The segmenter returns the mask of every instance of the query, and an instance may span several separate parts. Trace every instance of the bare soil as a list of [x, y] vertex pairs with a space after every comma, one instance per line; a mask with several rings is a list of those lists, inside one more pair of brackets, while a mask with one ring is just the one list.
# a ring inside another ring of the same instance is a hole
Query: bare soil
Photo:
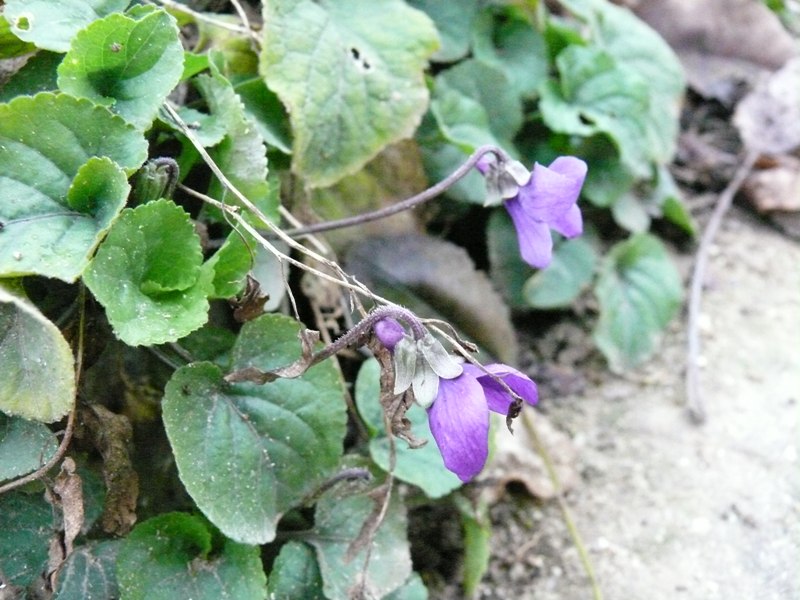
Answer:
[[[702, 311], [702, 386], [708, 417], [706, 424], [695, 425], [686, 417], [684, 383], [686, 348], [685, 318], [676, 319], [659, 352], [647, 365], [629, 376], [614, 376], [595, 358], [589, 371], [571, 373], [555, 367], [543, 408], [550, 420], [571, 436], [579, 451], [580, 483], [566, 498], [591, 557], [605, 600], [704, 600], [727, 599], [791, 600], [800, 598], [800, 473], [798, 469], [798, 416], [800, 397], [800, 245], [738, 207], [727, 216], [711, 254]], [[477, 592], [480, 599], [578, 600], [594, 597], [555, 501], [539, 503], [522, 494], [513, 494], [492, 508], [494, 531], [490, 567]], [[691, 257], [688, 253], [675, 256], [687, 273]], [[451, 587], [442, 597], [459, 597]]]

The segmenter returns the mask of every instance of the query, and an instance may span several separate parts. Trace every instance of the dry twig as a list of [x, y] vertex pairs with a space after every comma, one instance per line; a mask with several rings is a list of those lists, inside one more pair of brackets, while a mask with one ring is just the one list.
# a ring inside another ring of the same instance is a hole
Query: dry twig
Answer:
[[718, 231], [724, 216], [730, 207], [734, 197], [750, 172], [758, 157], [758, 153], [749, 150], [728, 185], [720, 195], [717, 203], [700, 241], [697, 252], [691, 282], [688, 309], [687, 341], [686, 394], [686, 406], [690, 419], [697, 424], [703, 423], [707, 417], [704, 403], [699, 384], [699, 359], [701, 347], [698, 323], [702, 299], [703, 286], [710, 247]]

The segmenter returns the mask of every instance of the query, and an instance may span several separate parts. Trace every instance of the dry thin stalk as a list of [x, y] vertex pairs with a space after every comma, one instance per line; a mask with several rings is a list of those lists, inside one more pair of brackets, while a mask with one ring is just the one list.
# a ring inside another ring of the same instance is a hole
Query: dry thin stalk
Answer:
[[690, 419], [697, 424], [703, 423], [707, 417], [705, 405], [700, 389], [699, 359], [701, 348], [701, 343], [698, 323], [701, 309], [702, 295], [709, 250], [718, 231], [724, 216], [730, 207], [734, 197], [750, 172], [759, 155], [756, 151], [749, 151], [727, 186], [720, 195], [699, 244], [691, 280], [688, 308], [686, 386], [686, 406]]

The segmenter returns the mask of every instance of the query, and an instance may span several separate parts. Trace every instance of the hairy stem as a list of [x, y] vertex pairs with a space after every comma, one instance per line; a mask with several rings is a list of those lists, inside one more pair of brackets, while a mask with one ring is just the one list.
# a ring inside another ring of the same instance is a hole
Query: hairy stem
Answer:
[[485, 154], [492, 153], [501, 161], [508, 161], [512, 159], [501, 148], [491, 145], [484, 145], [475, 150], [469, 158], [450, 175], [433, 186], [411, 197], [387, 207], [354, 216], [293, 229], [286, 230], [286, 234], [292, 237], [296, 237], [350, 227], [385, 218], [410, 209], [426, 202], [440, 195], [469, 172]]
[[405, 322], [412, 331], [415, 339], [420, 339], [428, 332], [413, 312], [397, 305], [387, 305], [376, 308], [369, 313], [351, 329], [338, 338], [333, 342], [313, 355], [312, 365], [322, 361], [336, 354], [354, 343], [360, 338], [368, 333], [377, 322], [386, 318], [393, 318]]

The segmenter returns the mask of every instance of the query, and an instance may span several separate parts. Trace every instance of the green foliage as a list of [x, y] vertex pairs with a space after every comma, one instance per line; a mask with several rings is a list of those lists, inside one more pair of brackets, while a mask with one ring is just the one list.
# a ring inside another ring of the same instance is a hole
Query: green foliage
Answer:
[[539, 85], [546, 79], [549, 69], [546, 43], [542, 34], [523, 19], [516, 15], [506, 14], [502, 20], [495, 20], [493, 11], [489, 9], [483, 11], [474, 22], [472, 34], [473, 53], [477, 60], [503, 70], [518, 98], [530, 98], [535, 96]]
[[10, 416], [0, 413], [0, 481], [11, 479], [35, 470], [48, 461], [56, 451], [58, 444], [54, 436], [44, 424], [34, 421], [30, 421], [17, 417]]
[[656, 238], [647, 234], [639, 234], [615, 246], [603, 261], [597, 285], [597, 296], [600, 303], [600, 318], [595, 331], [595, 340], [614, 370], [622, 370], [635, 366], [653, 353], [660, 333], [679, 308], [682, 295], [681, 280], [662, 243]]
[[10, 24], [4, 13], [0, 15], [0, 58], [11, 58], [29, 53], [36, 48], [32, 43], [25, 42], [11, 32]]
[[200, 241], [185, 211], [168, 200], [159, 200], [131, 209], [125, 209], [101, 246], [84, 276], [86, 284], [104, 308], [118, 338], [131, 346], [156, 344], [176, 340], [201, 327], [207, 318], [208, 305], [207, 296], [211, 292], [213, 271], [201, 269], [202, 257]]
[[0, 106], [0, 174], [3, 182], [0, 192], [0, 222], [4, 223], [0, 242], [0, 276], [38, 274], [73, 282], [81, 274], [92, 251], [124, 203], [128, 190], [125, 174], [134, 171], [145, 160], [146, 144], [140, 133], [104, 108], [83, 99], [43, 92], [33, 97], [23, 96]]
[[[247, 114], [243, 103], [228, 80], [220, 74], [217, 69], [212, 68], [212, 75], [199, 75], [194, 82], [207, 102], [212, 118], [217, 120], [224, 133], [220, 143], [208, 144], [214, 146], [211, 152], [212, 157], [229, 180], [259, 208], [270, 221], [278, 220], [278, 202], [267, 181], [267, 160], [264, 139]], [[212, 183], [209, 190], [210, 195], [223, 202], [236, 204], [239, 202], [219, 183]]]
[[67, 51], [74, 36], [82, 29], [95, 20], [111, 13], [124, 10], [129, 5], [129, 0], [63, 0], [56, 6], [48, 0], [7, 0], [5, 8], [5, 17], [11, 25], [11, 30], [19, 39], [32, 43], [39, 48], [60, 52]]
[[136, 18], [117, 13], [93, 22], [75, 36], [65, 57], [58, 70], [58, 88], [67, 93], [92, 99], [99, 104], [108, 105], [113, 111], [143, 130], [150, 125], [165, 98], [178, 82], [183, 70], [183, 53], [174, 19], [161, 10], [139, 11]]
[[[58, 328], [50, 321], [29, 301], [0, 287], [0, 410], [7, 414], [44, 422], [56, 421], [69, 412], [74, 403], [76, 388], [72, 352]], [[21, 461], [23, 465], [28, 461]]]
[[53, 600], [70, 600], [76, 598], [84, 600], [105, 600], [120, 596], [116, 575], [116, 561], [120, 548], [124, 543], [120, 540], [107, 541], [91, 543], [77, 548], [69, 556], [59, 571], [58, 584], [53, 596]]
[[303, 542], [290, 541], [283, 546], [273, 566], [268, 583], [268, 596], [276, 598], [301, 598], [309, 600], [326, 600], [322, 590], [323, 584], [314, 550]]
[[264, 48], [261, 58], [261, 71], [268, 85], [281, 99], [288, 108], [294, 134], [292, 168], [312, 186], [327, 186], [356, 171], [388, 144], [412, 135], [425, 109], [427, 93], [423, 78], [424, 64], [438, 46], [438, 37], [434, 26], [423, 13], [411, 9], [401, 0], [381, 0], [367, 3], [356, 0], [313, 2], [309, 0], [277, 0], [264, 4]]
[[[490, 214], [485, 240], [491, 280], [475, 265], [484, 240], [470, 222], [470, 251], [421, 233], [367, 238], [362, 228], [350, 235], [347, 270], [377, 293], [429, 316], [444, 317], [466, 338], [508, 363], [518, 355], [509, 309], [567, 309], [581, 296], [595, 294], [600, 312], [594, 339], [614, 369], [631, 368], [649, 356], [681, 300], [680, 281], [663, 245], [647, 232], [655, 219], [666, 219], [690, 235], [694, 226], [666, 166], [674, 151], [682, 76], [676, 58], [659, 37], [628, 11], [603, 0], [564, 0], [558, 17], [545, 4], [421, 0], [269, 0], [258, 45], [233, 14], [196, 14], [173, 2], [168, 10], [127, 0], [7, 0], [0, 18], [0, 58], [28, 58], [0, 87], [0, 481], [5, 483], [37, 469], [54, 454], [65, 415], [77, 409], [81, 453], [70, 446], [83, 496], [79, 507], [45, 494], [39, 483], [0, 496], [0, 570], [13, 586], [43, 585], [45, 568], [58, 568], [54, 598], [345, 598], [359, 595], [392, 600], [425, 600], [429, 592], [412, 568], [406, 530], [407, 503], [435, 500], [463, 517], [465, 593], [474, 592], [487, 566], [490, 531], [486, 518], [464, 503], [460, 480], [444, 467], [422, 408], [413, 405], [405, 415], [414, 437], [427, 443], [417, 450], [386, 433], [376, 360], [339, 370], [331, 359], [261, 385], [228, 377], [247, 368], [263, 373], [304, 364], [318, 348], [297, 320], [267, 311], [310, 308], [326, 327], [345, 321], [330, 269], [264, 230], [293, 213], [307, 222], [388, 205], [448, 176], [481, 144], [497, 144], [528, 166], [570, 153], [590, 163], [584, 196], [594, 210], [583, 212], [593, 239], [557, 241], [551, 268], [536, 272], [520, 260], [515, 229], [502, 207]], [[457, 232], [466, 218], [485, 216], [485, 179], [475, 170], [447, 191], [436, 226]], [[84, 520], [71, 554], [62, 561], [52, 550], [81, 508]], [[590, 221], [606, 213], [633, 236], [622, 242]], [[179, 176], [167, 168], [153, 185], [151, 167], [165, 157], [181, 166]], [[301, 258], [326, 274], [296, 277]], [[354, 388], [355, 407], [347, 413], [344, 389]], [[259, 210], [248, 209], [219, 172]], [[138, 502], [134, 471], [143, 478]], [[303, 241], [322, 253], [318, 240]]]
[[202, 518], [183, 513], [167, 513], [155, 517], [136, 526], [119, 550], [117, 562], [117, 574], [121, 596], [128, 599], [167, 600], [178, 598], [249, 600], [261, 600], [265, 595], [266, 579], [261, 564], [258, 548], [220, 538]]
[[42, 491], [35, 493], [27, 493], [20, 490], [0, 496], [0, 530], [4, 533], [0, 538], [0, 569], [7, 580], [21, 587], [27, 586], [35, 580], [44, 569], [48, 556], [48, 542], [53, 531], [54, 521], [51, 506], [44, 500]]
[[555, 249], [552, 263], [547, 269], [537, 272], [524, 284], [523, 293], [529, 305], [537, 308], [548, 309], [569, 307], [584, 289], [588, 287], [593, 278], [596, 259], [596, 254], [590, 243], [581, 237], [570, 240], [565, 240]]
[[655, 157], [651, 154], [654, 150], [648, 142], [648, 101], [649, 91], [647, 82], [634, 76], [629, 70], [619, 66], [609, 54], [598, 48], [592, 47], [570, 46], [558, 55], [556, 62], [560, 77], [560, 82], [550, 81], [540, 89], [542, 97], [541, 108], [544, 122], [555, 131], [588, 137], [597, 133], [607, 134], [616, 144], [622, 161], [626, 168], [639, 177], [647, 177], [649, 164]]
[[433, 21], [439, 34], [441, 47], [431, 56], [431, 61], [442, 62], [451, 62], [465, 57], [469, 51], [469, 35], [472, 22], [478, 10], [478, 0], [462, 0], [458, 2], [440, 2], [436, 0], [410, 0], [408, 4], [426, 13]]
[[[265, 543], [274, 539], [277, 522], [284, 513], [310, 493], [336, 466], [341, 455], [345, 416], [339, 378], [333, 365], [328, 362], [316, 366], [298, 379], [282, 379], [263, 386], [246, 383], [226, 384], [220, 368], [209, 363], [197, 363], [178, 370], [167, 385], [163, 406], [165, 427], [174, 451], [181, 479], [201, 510], [228, 537], [246, 543]], [[288, 364], [299, 357], [298, 326], [294, 320], [278, 315], [266, 315], [243, 326], [232, 352], [234, 369], [251, 366], [267, 370]]]
[[[329, 598], [347, 598], [352, 590], [362, 586], [366, 596], [381, 598], [401, 587], [411, 574], [411, 558], [406, 536], [406, 510], [399, 498], [392, 494], [379, 528], [372, 539], [355, 548], [352, 545], [363, 531], [365, 523], [370, 524], [375, 518], [376, 503], [384, 500], [380, 497], [372, 498], [361, 492], [337, 489], [321, 498], [316, 506], [314, 532], [309, 541], [315, 547], [325, 595]], [[368, 554], [381, 558], [364, 563]]]
[[464, 590], [467, 597], [473, 597], [481, 580], [488, 569], [490, 556], [491, 524], [486, 510], [479, 516], [475, 514], [475, 510], [467, 506], [467, 502], [459, 502], [465, 549], [465, 571]]

